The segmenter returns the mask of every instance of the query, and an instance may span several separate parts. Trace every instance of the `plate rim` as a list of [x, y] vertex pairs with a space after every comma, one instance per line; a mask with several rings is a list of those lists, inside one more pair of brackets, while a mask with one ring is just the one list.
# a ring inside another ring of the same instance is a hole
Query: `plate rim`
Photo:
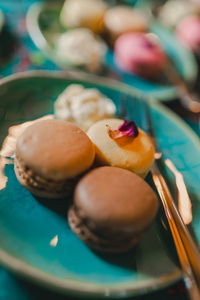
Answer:
[[[46, 4], [41, 2], [37, 2], [30, 5], [26, 15], [26, 23], [28, 32], [32, 40], [37, 47], [37, 48], [41, 50], [46, 57], [52, 61], [59, 67], [63, 70], [63, 66], [59, 60], [54, 57], [52, 48], [49, 45], [47, 41], [39, 27], [37, 21], [40, 14], [46, 6]], [[176, 88], [171, 85], [165, 89], [154, 91], [148, 93], [151, 96], [162, 102], [167, 101], [172, 101], [177, 95]], [[189, 68], [193, 69], [193, 75], [190, 74], [190, 78], [189, 77], [190, 84], [196, 80], [197, 72], [197, 67], [194, 56], [188, 49], [184, 48], [184, 50], [190, 58], [190, 62], [192, 63], [192, 67]], [[62, 3], [55, 0], [55, 4], [50, 2], [51, 7], [56, 7]], [[74, 64], [66, 63], [66, 66], [73, 67], [77, 67], [79, 66]], [[147, 93], [143, 92], [145, 96]], [[192, 72], [190, 69], [191, 74]], [[136, 7], [139, 8], [139, 6]]]
[[113, 89], [117, 89], [136, 97], [140, 98], [143, 100], [149, 101], [151, 105], [161, 111], [164, 111], [166, 116], [167, 115], [182, 127], [184, 131], [186, 131], [198, 148], [200, 149], [200, 140], [197, 134], [191, 127], [174, 112], [165, 106], [161, 102], [154, 98], [143, 94], [140, 90], [125, 83], [118, 81], [118, 80], [92, 74], [83, 71], [77, 70], [72, 69], [74, 68], [69, 68], [66, 70], [29, 70], [12, 74], [2, 78], [0, 78], [0, 88], [4, 84], [8, 83], [14, 80], [33, 77], [44, 77], [48, 78], [49, 77], [53, 78], [68, 79], [65, 77], [69, 77], [69, 79], [91, 81], [96, 81], [100, 85], [106, 86]]
[[[36, 268], [21, 259], [17, 258], [0, 248], [0, 262], [11, 271], [18, 274], [19, 276], [24, 277], [33, 281], [40, 285], [47, 287], [49, 289], [55, 290], [67, 294], [71, 294], [90, 297], [114, 297], [122, 298], [146, 293], [166, 287], [182, 278], [182, 273], [180, 269], [168, 275], [162, 276], [158, 279], [144, 280], [133, 287], [131, 287], [131, 283], [121, 284], [122, 287], [113, 284], [103, 285], [104, 286], [94, 283], [90, 283], [78, 282], [74, 280], [58, 278]], [[28, 71], [14, 74], [0, 80], [0, 88], [10, 82], [27, 78], [39, 77], [61, 79], [78, 79], [87, 82], [92, 80], [93, 82], [106, 87], [128, 93], [132, 96], [138, 95], [134, 89], [127, 85], [115, 80], [101, 78], [101, 77], [88, 74], [84, 72], [76, 71], [39, 71], [33, 70], [35, 71]], [[190, 138], [200, 150], [200, 141], [198, 137], [191, 128], [174, 113], [157, 101], [152, 99], [150, 103], [157, 111], [162, 111], [170, 118], [190, 136]]]

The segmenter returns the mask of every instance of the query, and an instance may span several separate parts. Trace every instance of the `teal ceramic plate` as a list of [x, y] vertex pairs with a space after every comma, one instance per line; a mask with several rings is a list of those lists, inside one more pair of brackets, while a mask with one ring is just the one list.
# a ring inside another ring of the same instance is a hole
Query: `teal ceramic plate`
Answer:
[[[66, 219], [67, 207], [63, 202], [55, 203], [51, 201], [40, 202], [21, 186], [16, 179], [13, 169], [13, 160], [0, 158], [0, 262], [13, 271], [49, 288], [58, 290], [65, 293], [73, 293], [80, 296], [91, 297], [97, 296], [106, 297], [112, 296], [121, 297], [146, 293], [167, 286], [176, 281], [182, 276], [176, 261], [170, 236], [161, 224], [161, 213], [143, 237], [137, 247], [125, 255], [101, 255], [92, 251], [75, 236], [70, 230]], [[58, 95], [71, 83], [80, 83], [87, 87], [95, 87], [114, 101], [119, 112], [121, 98], [126, 99], [127, 117], [130, 119], [134, 117], [136, 121], [139, 116], [134, 116], [135, 103], [140, 104], [139, 95], [130, 87], [120, 83], [74, 71], [69, 73], [61, 72], [30, 71], [25, 73], [14, 75], [1, 80], [0, 85], [0, 146], [7, 134], [10, 126], [26, 121], [34, 119], [53, 112], [53, 104]], [[179, 119], [160, 104], [151, 103], [151, 108], [156, 135], [164, 156], [170, 159], [183, 174], [193, 202], [193, 217], [192, 228], [197, 240], [200, 241], [200, 206], [199, 189], [200, 161], [200, 143], [196, 135]]]
[[[63, 1], [55, 2], [48, 1], [46, 4], [42, 3], [36, 3], [31, 6], [27, 15], [27, 27], [30, 35], [37, 46], [52, 60], [61, 68], [65, 68], [70, 66], [68, 62], [62, 60], [57, 53], [56, 42], [59, 37], [64, 31], [59, 22], [59, 16]], [[158, 35], [162, 43], [165, 50], [169, 54], [180, 73], [185, 80], [191, 83], [196, 79], [197, 69], [193, 55], [187, 50], [182, 47], [176, 40], [172, 33], [157, 23], [152, 21], [150, 31]], [[115, 72], [128, 84], [142, 91], [146, 94], [160, 100], [169, 100], [176, 97], [176, 91], [174, 87], [167, 84], [151, 82], [130, 74], [120, 71], [114, 62], [113, 51], [110, 50], [105, 57], [105, 65], [111, 70]]]

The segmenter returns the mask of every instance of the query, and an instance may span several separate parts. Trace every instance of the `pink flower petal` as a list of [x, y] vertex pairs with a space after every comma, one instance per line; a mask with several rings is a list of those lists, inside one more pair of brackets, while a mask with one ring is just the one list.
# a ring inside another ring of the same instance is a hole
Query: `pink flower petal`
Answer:
[[121, 137], [125, 136], [134, 137], [134, 138], [138, 136], [139, 132], [138, 133], [138, 129], [134, 121], [124, 121], [124, 123], [116, 130], [112, 130], [109, 125], [106, 125], [110, 138], [115, 139], [121, 138]]

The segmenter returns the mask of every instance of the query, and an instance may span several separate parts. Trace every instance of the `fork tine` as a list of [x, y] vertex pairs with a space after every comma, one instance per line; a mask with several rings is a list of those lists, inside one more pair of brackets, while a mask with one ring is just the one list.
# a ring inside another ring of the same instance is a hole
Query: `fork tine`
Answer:
[[140, 100], [136, 101], [137, 107], [137, 116], [140, 116], [136, 119], [139, 120], [136, 122], [139, 127], [143, 130], [149, 135], [152, 136], [153, 134], [151, 127], [152, 129], [152, 124], [151, 117], [150, 106], [146, 99], [142, 98]]
[[154, 138], [154, 134], [152, 120], [150, 108], [150, 104], [146, 101], [151, 101], [149, 100], [143, 99], [139, 102], [141, 102], [141, 113], [142, 117], [141, 124], [143, 130], [149, 135]]
[[121, 119], [125, 120], [127, 117], [127, 112], [126, 101], [126, 97], [123, 93], [120, 98], [120, 105], [119, 114]]

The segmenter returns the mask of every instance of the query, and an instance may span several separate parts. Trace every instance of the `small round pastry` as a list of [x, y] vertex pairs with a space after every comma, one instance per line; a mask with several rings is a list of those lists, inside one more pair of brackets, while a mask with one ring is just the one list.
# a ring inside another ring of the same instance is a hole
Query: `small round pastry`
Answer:
[[180, 23], [179, 23], [176, 29], [176, 35], [180, 41], [181, 41], [189, 48], [193, 51], [199, 51], [200, 47], [200, 16], [196, 16], [195, 15], [184, 18]]
[[127, 72], [135, 74], [145, 78], [154, 78], [158, 76], [164, 68], [166, 61], [166, 56], [160, 44], [153, 38], [151, 34], [133, 33], [128, 33], [120, 36], [117, 40], [115, 44], [114, 51], [115, 61], [119, 68]]
[[[130, 122], [128, 121], [124, 123], [124, 121], [120, 119], [106, 119], [97, 122], [90, 127], [87, 133], [93, 143], [94, 143], [96, 152], [96, 160], [97, 164], [102, 165], [108, 165], [122, 168], [127, 169], [131, 171], [144, 178], [149, 171], [154, 161], [154, 148], [151, 139], [141, 129], [132, 128], [132, 121]], [[133, 129], [137, 134], [129, 136], [128, 133]], [[127, 131], [123, 132], [123, 127], [127, 127]], [[129, 122], [131, 126], [125, 124]]]
[[137, 243], [145, 230], [151, 223], [155, 217], [158, 209], [158, 200], [155, 193], [151, 188], [142, 178], [131, 172], [120, 168], [112, 167], [101, 167], [92, 170], [81, 179], [75, 189], [73, 206], [72, 204], [68, 214], [69, 225], [74, 233], [89, 246], [95, 249], [106, 252], [114, 252], [118, 253], [127, 251]]
[[105, 14], [104, 19], [105, 28], [109, 37], [111, 44], [122, 34], [129, 32], [144, 32], [147, 30], [148, 24], [148, 20], [147, 18], [142, 11], [126, 6], [116, 6], [107, 10]]
[[16, 147], [15, 167], [15, 171], [17, 178], [22, 185], [37, 196], [49, 198], [61, 198], [70, 194], [72, 187], [81, 174], [90, 168], [93, 162], [95, 154], [94, 146], [88, 137], [83, 131], [73, 124], [67, 121], [53, 120], [54, 119], [40, 121], [28, 127], [18, 139]]
[[107, 50], [107, 47], [103, 40], [98, 36], [95, 35], [91, 30], [84, 28], [73, 29], [69, 30], [61, 35], [59, 39], [58, 38], [57, 53], [58, 59], [62, 58], [61, 59], [67, 63], [70, 64], [81, 67], [84, 67], [91, 71], [98, 71], [101, 67], [104, 56]]
[[[184, 18], [189, 15], [193, 14], [198, 10], [198, 6], [196, 5], [195, 0], [190, 1], [186, 0], [169, 0], [167, 1], [158, 10], [158, 20], [163, 24], [166, 26], [171, 27], [176, 27], [182, 18]], [[197, 0], [198, 3], [199, 0]]]
[[113, 102], [108, 98], [102, 94], [96, 89], [92, 88], [84, 88], [84, 86], [77, 84], [70, 84], [59, 96], [55, 103], [54, 110], [56, 119], [66, 120], [74, 123], [82, 129], [82, 130], [87, 131], [90, 126], [96, 122], [102, 119], [109, 118], [115, 116], [116, 108]]
[[102, 32], [103, 28], [103, 19], [107, 6], [105, 2], [101, 0], [66, 0], [61, 11], [60, 20], [63, 26], [67, 28], [85, 27], [90, 29], [91, 30], [96, 33], [98, 33]]

